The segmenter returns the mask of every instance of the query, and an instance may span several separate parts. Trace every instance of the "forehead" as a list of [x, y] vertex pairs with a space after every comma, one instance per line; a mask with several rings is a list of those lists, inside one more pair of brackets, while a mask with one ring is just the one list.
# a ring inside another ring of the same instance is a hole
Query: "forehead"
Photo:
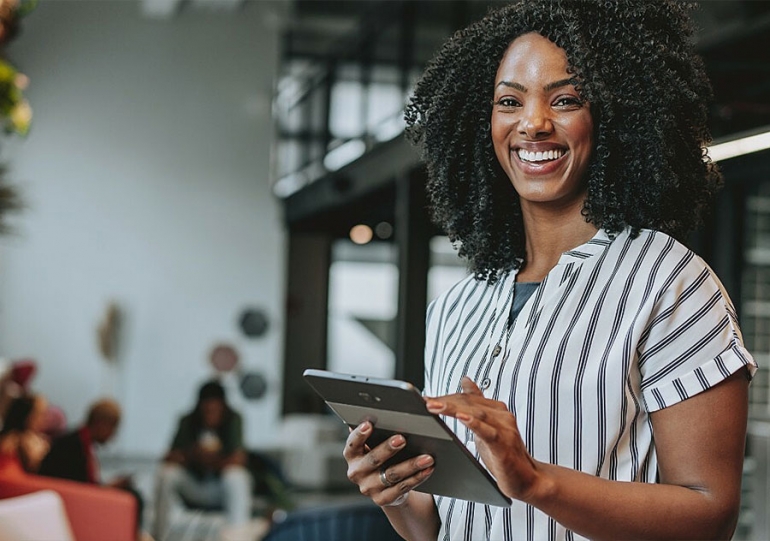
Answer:
[[527, 33], [516, 38], [508, 47], [499, 65], [495, 83], [505, 80], [523, 82], [527, 80], [546, 83], [568, 76], [568, 60], [564, 50], [548, 39], [536, 33]]
[[225, 402], [219, 398], [212, 397], [201, 400], [201, 407], [206, 408], [210, 408], [223, 407]]

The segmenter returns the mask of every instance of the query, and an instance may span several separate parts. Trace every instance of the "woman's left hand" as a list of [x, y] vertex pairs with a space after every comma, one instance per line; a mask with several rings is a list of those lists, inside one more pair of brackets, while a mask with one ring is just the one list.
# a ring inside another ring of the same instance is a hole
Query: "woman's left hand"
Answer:
[[524, 444], [518, 428], [516, 419], [504, 403], [486, 398], [476, 384], [469, 377], [463, 377], [461, 383], [462, 389], [461, 393], [426, 399], [427, 409], [432, 413], [456, 418], [473, 432], [476, 446], [484, 463], [496, 480], [501, 490], [509, 497], [525, 501], [535, 492], [540, 478], [536, 461], [531, 457]]

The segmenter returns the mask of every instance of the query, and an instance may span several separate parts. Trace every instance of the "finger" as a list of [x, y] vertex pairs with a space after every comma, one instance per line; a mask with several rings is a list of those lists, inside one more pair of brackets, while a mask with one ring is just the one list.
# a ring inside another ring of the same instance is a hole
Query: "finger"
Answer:
[[423, 454], [395, 465], [389, 467], [383, 470], [381, 475], [385, 477], [386, 485], [396, 485], [405, 479], [409, 478], [423, 470], [433, 466], [434, 460], [431, 455]]
[[463, 393], [481, 396], [483, 397], [483, 393], [480, 389], [472, 379], [466, 376], [461, 379], [461, 387]]
[[399, 434], [392, 436], [387, 440], [374, 448], [370, 452], [366, 454], [365, 459], [371, 470], [377, 470], [379, 473], [379, 469], [382, 465], [399, 451], [405, 447], [406, 441], [402, 435]]
[[498, 422], [487, 422], [485, 418], [464, 413], [458, 413], [457, 418], [461, 422], [474, 433], [476, 442], [480, 440], [491, 444], [507, 438], [510, 436], [509, 432], [518, 434], [515, 423], [513, 427], [508, 427]]
[[367, 488], [361, 487], [361, 492], [371, 498], [377, 505], [386, 506], [390, 505], [407, 493], [420, 485], [428, 479], [434, 471], [434, 466], [424, 469], [392, 486], [387, 488], [382, 488], [381, 482], [379, 487]]
[[343, 452], [344, 457], [349, 460], [358, 456], [362, 455], [366, 452], [365, 443], [371, 434], [372, 426], [370, 422], [366, 421], [358, 425], [355, 429], [351, 429]]
[[[379, 473], [380, 469], [384, 463], [398, 452], [405, 447], [406, 441], [402, 435], [394, 435], [384, 442], [365, 453], [358, 455], [354, 455], [354, 451], [350, 451], [346, 458], [348, 463], [347, 478], [361, 488], [362, 493], [369, 495], [368, 491], [372, 486], [381, 489], [383, 485], [379, 477]], [[365, 486], [370, 488], [364, 493]], [[346, 452], [350, 449], [346, 446]]]
[[438, 414], [455, 417], [458, 412], [468, 410], [474, 407], [471, 401], [476, 399], [473, 395], [467, 394], [460, 393], [456, 394], [448, 395], [438, 398], [431, 398], [426, 401], [426, 407], [429, 412], [434, 414]]

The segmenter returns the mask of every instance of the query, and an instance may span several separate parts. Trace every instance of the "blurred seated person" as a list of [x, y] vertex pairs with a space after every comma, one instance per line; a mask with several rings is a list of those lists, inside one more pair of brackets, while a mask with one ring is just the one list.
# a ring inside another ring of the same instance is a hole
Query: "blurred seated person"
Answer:
[[0, 359], [0, 428], [10, 405], [13, 400], [18, 397], [27, 394], [30, 382], [34, 377], [36, 373], [36, 362], [32, 359], [21, 359], [14, 361], [9, 361], [4, 359]]
[[49, 444], [42, 431], [46, 421], [48, 402], [42, 395], [30, 394], [24, 394], [11, 400], [6, 412], [2, 430], [0, 430], [0, 467], [4, 467], [10, 464], [15, 465], [30, 473], [36, 473], [49, 449]]
[[247, 526], [250, 518], [252, 479], [246, 468], [247, 458], [243, 445], [241, 416], [227, 405], [224, 387], [218, 381], [209, 381], [199, 389], [197, 404], [192, 411], [181, 418], [170, 449], [165, 457], [158, 476], [156, 488], [154, 538], [163, 539], [168, 531], [172, 503], [181, 501], [191, 506], [209, 509], [224, 508], [229, 527], [236, 528]]
[[134, 486], [130, 476], [120, 476], [105, 483], [101, 482], [100, 469], [95, 446], [107, 444], [116, 434], [121, 418], [121, 409], [118, 403], [111, 399], [100, 399], [90, 406], [83, 425], [54, 439], [51, 444], [50, 450], [41, 463], [39, 474], [85, 483], [96, 484], [128, 491], [134, 496], [137, 504], [137, 529], [141, 528], [143, 509], [143, 498]]

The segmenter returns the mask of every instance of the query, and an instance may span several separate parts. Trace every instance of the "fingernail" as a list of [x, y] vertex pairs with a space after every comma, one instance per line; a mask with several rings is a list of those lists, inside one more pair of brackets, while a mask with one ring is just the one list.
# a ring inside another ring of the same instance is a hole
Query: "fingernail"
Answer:
[[426, 403], [426, 406], [429, 411], [434, 412], [438, 412], [442, 411], [445, 407], [444, 403], [437, 401], [435, 401], [431, 400]]
[[394, 448], [398, 448], [404, 445], [405, 443], [403, 436], [399, 435], [395, 435], [397, 436], [392, 437], [390, 441], [391, 446]]
[[432, 465], [434, 461], [432, 456], [428, 455], [422, 455], [424, 456], [420, 456], [417, 460], [417, 465], [422, 468]]
[[362, 434], [366, 434], [370, 432], [371, 428], [371, 424], [367, 422], [366, 422], [361, 425], [360, 431]]
[[457, 413], [456, 415], [457, 419], [461, 421], [462, 422], [467, 422], [471, 421], [472, 417], [469, 415], [465, 413]]

